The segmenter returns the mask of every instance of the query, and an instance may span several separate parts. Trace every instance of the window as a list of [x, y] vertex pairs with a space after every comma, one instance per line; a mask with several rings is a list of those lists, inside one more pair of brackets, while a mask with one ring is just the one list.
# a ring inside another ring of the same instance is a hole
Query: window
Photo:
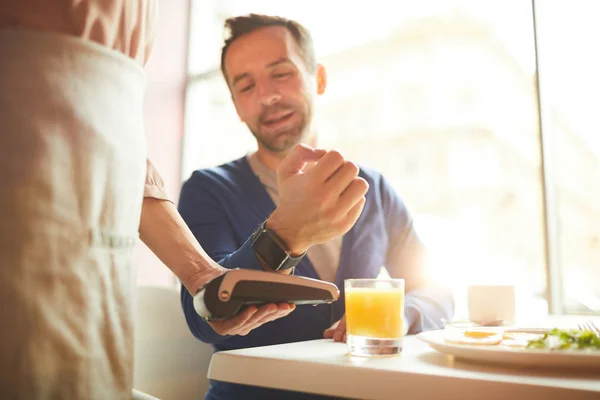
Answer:
[[548, 147], [549, 196], [554, 199], [555, 231], [549, 242], [555, 247], [556, 287], [557, 297], [566, 312], [577, 313], [600, 313], [600, 251], [597, 240], [600, 235], [600, 126], [596, 118], [600, 107], [600, 53], [597, 49], [597, 39], [600, 35], [600, 27], [596, 21], [600, 15], [600, 3], [593, 0], [574, 0], [570, 1], [536, 2], [539, 60], [543, 130]]
[[[600, 292], [600, 179], [598, 127], [591, 118], [599, 108], [600, 64], [593, 41], [600, 33], [593, 20], [599, 13], [594, 0], [541, 2], [538, 29], [543, 77], [557, 84], [544, 94], [558, 101], [542, 126], [553, 131], [555, 176], [547, 175], [540, 141], [533, 4], [522, 0], [479, 1], [475, 0], [369, 1], [366, 7], [351, 7], [341, 0], [286, 2], [275, 0], [193, 0], [183, 177], [187, 179], [193, 170], [229, 161], [255, 149], [254, 138], [238, 118], [219, 70], [223, 20], [230, 16], [253, 12], [282, 15], [302, 22], [314, 36], [318, 59], [328, 70], [328, 90], [318, 101], [318, 134], [321, 145], [339, 148], [351, 159], [380, 170], [391, 182], [413, 213], [416, 227], [433, 256], [432, 273], [452, 285], [457, 302], [457, 318], [466, 317], [466, 286], [473, 283], [510, 283], [516, 285], [521, 315], [548, 313], [547, 283], [556, 280], [545, 245], [545, 235], [554, 221], [558, 224], [556, 239], [548, 242], [561, 254], [555, 262], [560, 268], [566, 312], [598, 311]], [[556, 181], [556, 210], [545, 213], [547, 183], [542, 178]], [[589, 23], [579, 24], [575, 17], [589, 17]], [[573, 289], [589, 281], [584, 291]]]

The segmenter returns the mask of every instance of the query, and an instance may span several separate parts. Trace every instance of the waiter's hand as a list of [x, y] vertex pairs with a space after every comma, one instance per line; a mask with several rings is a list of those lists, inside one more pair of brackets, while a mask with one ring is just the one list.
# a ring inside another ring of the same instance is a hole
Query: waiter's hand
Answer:
[[253, 305], [249, 306], [239, 313], [232, 317], [222, 320], [208, 322], [215, 332], [221, 336], [230, 335], [236, 335], [245, 336], [251, 331], [266, 323], [286, 316], [292, 312], [295, 308], [295, 304], [282, 303], [278, 304], [266, 304], [258, 306]]

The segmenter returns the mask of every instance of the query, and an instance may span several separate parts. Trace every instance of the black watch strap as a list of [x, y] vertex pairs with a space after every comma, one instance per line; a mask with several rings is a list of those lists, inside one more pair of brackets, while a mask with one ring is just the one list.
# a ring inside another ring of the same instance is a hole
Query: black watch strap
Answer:
[[302, 259], [306, 254], [306, 252], [296, 257], [292, 256], [290, 252], [286, 247], [282, 240], [277, 236], [275, 232], [269, 229], [266, 225], [266, 221], [264, 221], [254, 233], [251, 239], [252, 246], [258, 258], [264, 262], [270, 269], [277, 271], [287, 270], [295, 267]]

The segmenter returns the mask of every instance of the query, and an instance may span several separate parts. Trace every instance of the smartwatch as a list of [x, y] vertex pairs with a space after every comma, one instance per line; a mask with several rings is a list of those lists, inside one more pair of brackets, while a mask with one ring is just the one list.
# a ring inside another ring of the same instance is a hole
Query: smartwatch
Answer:
[[305, 252], [297, 257], [293, 257], [281, 239], [277, 236], [275, 232], [266, 227], [266, 221], [264, 221], [254, 233], [251, 238], [251, 243], [257, 257], [267, 265], [271, 269], [275, 271], [284, 271], [295, 267], [307, 253]]

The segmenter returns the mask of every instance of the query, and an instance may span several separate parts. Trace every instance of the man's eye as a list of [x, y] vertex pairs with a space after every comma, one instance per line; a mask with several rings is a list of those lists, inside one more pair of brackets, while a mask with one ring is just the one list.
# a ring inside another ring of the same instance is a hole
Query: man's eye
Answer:
[[255, 86], [252, 84], [250, 85], [245, 86], [240, 89], [240, 92], [246, 92], [252, 89]]
[[287, 73], [281, 73], [273, 74], [273, 77], [278, 78], [282, 78], [290, 76], [292, 74], [289, 72], [285, 72]]

